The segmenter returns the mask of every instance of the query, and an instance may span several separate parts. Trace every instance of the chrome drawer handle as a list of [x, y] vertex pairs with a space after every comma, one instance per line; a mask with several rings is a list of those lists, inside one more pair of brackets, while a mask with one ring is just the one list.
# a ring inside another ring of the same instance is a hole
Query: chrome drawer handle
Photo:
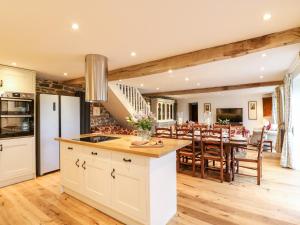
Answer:
[[129, 162], [129, 163], [133, 160], [124, 158], [123, 159], [124, 162]]

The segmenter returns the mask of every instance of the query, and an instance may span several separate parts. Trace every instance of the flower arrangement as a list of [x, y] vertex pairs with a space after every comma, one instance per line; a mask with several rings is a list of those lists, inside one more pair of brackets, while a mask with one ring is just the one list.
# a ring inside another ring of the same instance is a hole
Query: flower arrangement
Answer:
[[135, 114], [132, 116], [130, 116], [126, 118], [127, 122], [134, 127], [140, 130], [151, 131], [152, 128], [154, 124], [155, 120], [155, 118], [153, 114], [151, 113], [148, 115], [142, 112], [137, 113], [139, 114]]

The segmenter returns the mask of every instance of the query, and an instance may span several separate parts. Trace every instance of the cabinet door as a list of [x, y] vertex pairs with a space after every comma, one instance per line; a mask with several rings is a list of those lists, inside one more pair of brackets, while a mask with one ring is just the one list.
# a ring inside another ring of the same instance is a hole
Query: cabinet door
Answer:
[[0, 81], [2, 81], [2, 87], [0, 87], [1, 92], [2, 91], [21, 92], [30, 93], [35, 93], [35, 72], [33, 71], [22, 69], [3, 66], [0, 66]]
[[84, 192], [86, 196], [102, 204], [109, 206], [111, 201], [111, 180], [110, 161], [97, 156], [85, 156], [83, 161], [82, 166], [84, 170]]
[[12, 179], [20, 176], [29, 175], [35, 173], [35, 155], [34, 138], [18, 138], [20, 139], [1, 140], [0, 143], [0, 180]]
[[83, 161], [80, 153], [72, 146], [70, 146], [66, 144], [62, 144], [61, 149], [61, 179], [63, 186], [65, 186], [70, 189], [75, 190], [78, 192], [82, 192], [82, 185], [83, 169], [81, 165]]
[[131, 217], [139, 219], [141, 221], [145, 221], [147, 216], [147, 185], [146, 183], [147, 177], [144, 157], [139, 157], [128, 154], [112, 153], [112, 168], [115, 172], [113, 174], [115, 178], [112, 179], [112, 207], [122, 213]]

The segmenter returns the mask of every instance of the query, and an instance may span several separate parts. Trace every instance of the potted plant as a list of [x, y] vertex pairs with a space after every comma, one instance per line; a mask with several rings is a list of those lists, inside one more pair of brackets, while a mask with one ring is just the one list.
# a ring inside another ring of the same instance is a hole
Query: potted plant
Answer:
[[149, 140], [151, 136], [151, 131], [153, 127], [155, 120], [155, 118], [153, 114], [151, 113], [148, 115], [142, 112], [135, 114], [132, 116], [127, 117], [126, 119], [129, 124], [137, 129], [137, 135], [143, 140]]

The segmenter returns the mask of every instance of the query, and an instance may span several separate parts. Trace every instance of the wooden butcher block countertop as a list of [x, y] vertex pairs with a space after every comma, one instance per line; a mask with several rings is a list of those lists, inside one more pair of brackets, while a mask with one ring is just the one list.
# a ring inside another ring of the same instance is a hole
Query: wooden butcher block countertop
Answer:
[[72, 139], [62, 138], [56, 138], [55, 140], [68, 143], [77, 144], [85, 146], [122, 152], [139, 155], [158, 158], [163, 156], [171, 152], [179, 149], [192, 143], [188, 140], [169, 139], [165, 138], [161, 139], [163, 142], [163, 147], [158, 148], [156, 147], [151, 148], [135, 147], [134, 148], [130, 147], [132, 142], [137, 140], [137, 136], [125, 135], [118, 135], [96, 134], [87, 134], [79, 136], [81, 137], [104, 136], [118, 137], [119, 138], [102, 142], [94, 143], [81, 141]]

